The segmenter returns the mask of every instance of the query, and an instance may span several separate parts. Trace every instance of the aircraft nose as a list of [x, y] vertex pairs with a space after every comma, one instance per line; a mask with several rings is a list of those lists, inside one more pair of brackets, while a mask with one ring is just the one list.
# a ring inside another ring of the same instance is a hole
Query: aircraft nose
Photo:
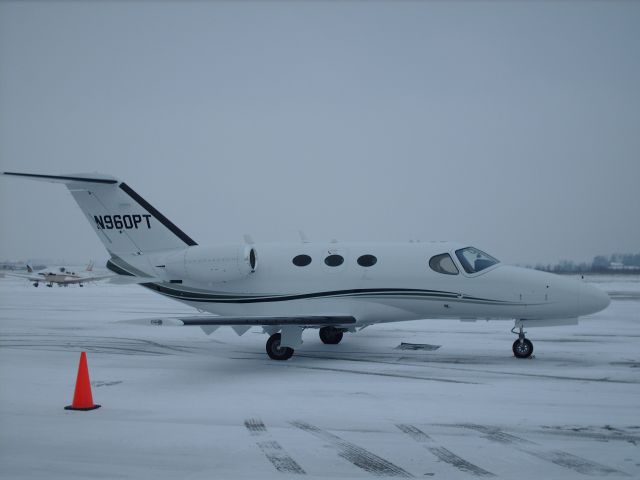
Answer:
[[583, 283], [582, 282], [580, 289], [580, 300], [579, 298], [580, 308], [584, 315], [595, 313], [605, 309], [610, 303], [610, 298], [607, 293], [593, 286]]

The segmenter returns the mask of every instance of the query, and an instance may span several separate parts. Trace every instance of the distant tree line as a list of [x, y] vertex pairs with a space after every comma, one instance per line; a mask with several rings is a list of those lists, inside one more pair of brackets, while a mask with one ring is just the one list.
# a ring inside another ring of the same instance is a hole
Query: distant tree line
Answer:
[[[0, 270], [27, 270], [27, 263], [20, 261], [7, 261], [9, 260], [0, 262]], [[46, 265], [31, 263], [31, 267], [35, 270], [38, 270], [46, 268]]]
[[640, 273], [640, 253], [633, 254], [631, 253], [615, 253], [608, 256], [604, 255], [598, 255], [594, 257], [591, 263], [585, 262], [577, 263], [570, 260], [562, 260], [556, 264], [546, 264], [539, 263], [532, 267], [538, 270], [557, 273]]

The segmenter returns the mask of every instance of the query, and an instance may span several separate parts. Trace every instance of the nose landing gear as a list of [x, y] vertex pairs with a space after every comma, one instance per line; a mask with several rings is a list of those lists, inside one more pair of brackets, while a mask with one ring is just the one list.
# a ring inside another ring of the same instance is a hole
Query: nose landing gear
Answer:
[[[513, 353], [516, 358], [530, 358], [533, 352], [533, 346], [532, 342], [525, 337], [522, 324], [520, 324], [519, 327], [518, 339], [513, 343], [512, 349]], [[515, 325], [511, 332], [515, 333], [516, 326]]]

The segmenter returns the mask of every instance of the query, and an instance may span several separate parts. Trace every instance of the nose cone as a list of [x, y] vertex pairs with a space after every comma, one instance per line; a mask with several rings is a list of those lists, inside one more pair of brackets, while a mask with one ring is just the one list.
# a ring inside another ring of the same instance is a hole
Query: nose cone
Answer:
[[607, 293], [597, 288], [587, 284], [582, 283], [580, 288], [579, 303], [581, 315], [586, 315], [598, 312], [607, 308], [610, 303], [610, 298]]

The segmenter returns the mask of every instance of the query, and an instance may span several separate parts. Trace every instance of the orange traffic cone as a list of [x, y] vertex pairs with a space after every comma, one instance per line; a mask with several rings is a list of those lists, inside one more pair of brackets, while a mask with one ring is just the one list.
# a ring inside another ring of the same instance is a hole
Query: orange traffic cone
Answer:
[[95, 405], [93, 402], [89, 375], [86, 356], [86, 352], [81, 352], [80, 360], [77, 377], [75, 391], [72, 405], [64, 407], [67, 410], [79, 410], [86, 411], [96, 409], [100, 407], [100, 405]]

